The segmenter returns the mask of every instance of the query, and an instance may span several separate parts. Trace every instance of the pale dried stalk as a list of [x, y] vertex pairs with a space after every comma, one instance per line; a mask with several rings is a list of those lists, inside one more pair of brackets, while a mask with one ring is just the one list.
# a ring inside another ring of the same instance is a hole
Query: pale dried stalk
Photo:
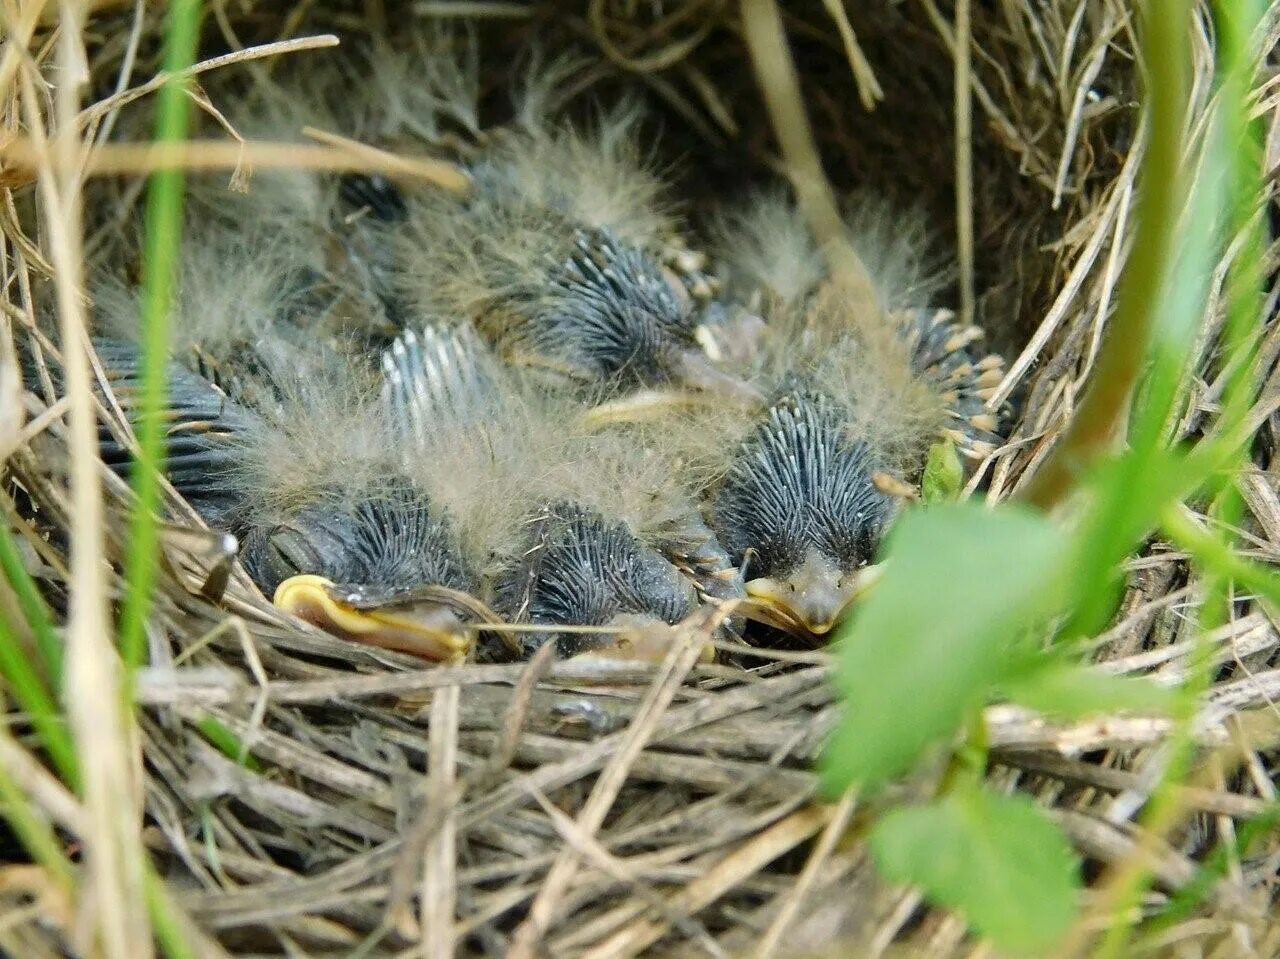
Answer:
[[973, 162], [972, 151], [971, 32], [970, 0], [957, 0], [955, 14], [954, 80], [955, 144], [955, 187], [957, 246], [961, 301], [961, 317], [964, 324], [973, 324], [975, 309]]
[[[359, 150], [351, 148], [352, 141], [333, 137], [348, 144], [342, 147], [268, 142], [194, 141], [136, 144], [104, 144], [94, 149], [82, 167], [86, 176], [130, 174], [141, 175], [178, 167], [191, 171], [235, 169], [246, 164], [256, 167], [377, 173], [403, 180], [423, 180], [455, 193], [465, 192], [470, 182], [454, 165], [425, 158], [407, 158], [361, 145]], [[14, 138], [0, 152], [4, 170], [36, 167], [38, 152], [30, 139]]]
[[67, 630], [66, 693], [68, 719], [77, 742], [84, 800], [86, 861], [89, 878], [86, 903], [97, 948], [113, 959], [146, 959], [152, 955], [152, 940], [144, 894], [145, 854], [141, 840], [137, 802], [139, 794], [129, 747], [137, 741], [122, 702], [120, 664], [111, 643], [104, 572], [104, 515], [96, 452], [96, 426], [87, 355], [88, 344], [82, 297], [81, 201], [75, 168], [80, 148], [75, 123], [81, 86], [86, 82], [80, 24], [75, 6], [63, 6], [58, 60], [61, 80], [56, 89], [57, 135], [48, 140], [34, 81], [29, 71], [22, 71], [23, 108], [38, 158], [39, 189], [52, 262], [56, 269], [56, 293], [69, 412], [68, 441], [70, 449], [71, 500], [75, 518], [70, 547], [72, 583]]
[[783, 937], [796, 917], [805, 898], [837, 843], [844, 835], [856, 807], [857, 791], [851, 788], [844, 793], [794, 886], [787, 896], [774, 920], [762, 938], [755, 954], [756, 959], [767, 959], [777, 951]]
[[[678, 915], [695, 913], [717, 899], [748, 876], [822, 829], [832, 817], [835, 807], [811, 806], [789, 815], [734, 851], [703, 876], [691, 882], [668, 900], [668, 911]], [[662, 937], [672, 927], [669, 919], [654, 920], [646, 917], [639, 919], [584, 954], [581, 959], [616, 959], [638, 955]]]
[[772, 122], [800, 208], [819, 242], [829, 263], [832, 277], [841, 284], [852, 302], [876, 315], [881, 307], [879, 296], [866, 268], [848, 241], [832, 188], [824, 173], [802, 97], [795, 65], [788, 49], [782, 19], [775, 0], [743, 0], [741, 7], [743, 32]]
[[[289, 53], [337, 46], [339, 42], [337, 37], [327, 34], [260, 45], [240, 50], [197, 63], [177, 74], [176, 79], [186, 79], [230, 65]], [[92, 125], [114, 110], [161, 89], [171, 78], [170, 73], [162, 71], [141, 85], [106, 98], [85, 109], [76, 119], [79, 124]]]
[[843, 0], [824, 0], [824, 5], [839, 31], [847, 59], [857, 87], [861, 104], [868, 111], [874, 110], [877, 102], [884, 99], [884, 92], [877, 79], [874, 71], [862, 50], [844, 7]]
[[461, 687], [452, 684], [436, 693], [431, 709], [428, 752], [430, 765], [427, 803], [443, 821], [429, 841], [426, 849], [421, 901], [422, 959], [450, 959], [454, 954], [457, 879], [456, 874], [456, 775], [458, 720]]
[[[680, 628], [655, 681], [648, 691], [620, 747], [603, 770], [576, 823], [587, 837], [593, 837], [601, 827], [640, 752], [644, 749], [675, 694], [698, 661], [703, 647], [730, 612], [715, 610], [707, 616], [697, 618]], [[576, 850], [567, 847], [550, 870], [530, 909], [528, 916], [516, 932], [511, 953], [513, 957], [532, 959], [537, 942], [550, 926], [556, 909], [577, 873], [579, 859]]]

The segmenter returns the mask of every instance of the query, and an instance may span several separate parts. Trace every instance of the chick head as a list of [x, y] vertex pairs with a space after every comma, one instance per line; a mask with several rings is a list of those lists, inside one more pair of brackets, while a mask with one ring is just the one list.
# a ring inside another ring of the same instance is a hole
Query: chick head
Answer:
[[820, 394], [798, 391], [778, 401], [744, 442], [715, 493], [712, 504], [713, 526], [730, 553], [746, 567], [749, 615], [797, 633], [818, 636], [828, 633], [839, 621], [860, 589], [862, 569], [871, 562], [881, 534], [893, 510], [892, 502], [872, 482], [877, 463], [869, 447], [848, 437], [837, 410]]
[[449, 523], [432, 516], [423, 498], [407, 488], [399, 488], [374, 498], [353, 501], [337, 495], [252, 530], [246, 538], [241, 558], [257, 583], [272, 594], [276, 606], [340, 637], [441, 661], [465, 655], [473, 641], [451, 598], [464, 594], [473, 585], [459, 560]]

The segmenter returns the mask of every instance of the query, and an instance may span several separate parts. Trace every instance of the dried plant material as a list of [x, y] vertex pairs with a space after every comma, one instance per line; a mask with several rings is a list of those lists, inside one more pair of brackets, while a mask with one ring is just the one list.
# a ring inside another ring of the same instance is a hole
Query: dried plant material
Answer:
[[[145, 954], [136, 866], [142, 854], [199, 954], [505, 955], [520, 941], [560, 955], [743, 954], [827, 946], [846, 954], [963, 955], [973, 947], [963, 922], [878, 879], [857, 829], [865, 804], [821, 805], [813, 762], [842, 715], [829, 651], [713, 640], [720, 660], [708, 664], [689, 633], [664, 664], [595, 659], [439, 666], [332, 638], [279, 613], [226, 554], [176, 491], [170, 492], [148, 667], [136, 678], [136, 724], [118, 723], [104, 599], [122, 594], [129, 492], [90, 452], [102, 435], [128, 450], [127, 397], [83, 348], [83, 331], [130, 336], [139, 306], [124, 282], [133, 264], [140, 176], [177, 165], [191, 172], [193, 195], [174, 322], [176, 353], [198, 344], [223, 361], [254, 340], [257, 317], [280, 308], [293, 276], [332, 273], [367, 220], [334, 232], [336, 181], [349, 172], [393, 178], [416, 206], [443, 215], [476, 200], [476, 163], [502, 156], [515, 190], [568, 198], [575, 218], [653, 248], [727, 210], [702, 262], [697, 240], [660, 260], [677, 279], [713, 276], [692, 305], [768, 291], [743, 314], [808, 298], [830, 272], [847, 245], [891, 319], [922, 303], [960, 308], [971, 261], [975, 319], [1010, 362], [970, 370], [981, 395], [964, 428], [1008, 431], [974, 457], [964, 491], [1001, 501], [1018, 492], [1061, 437], [1098, 362], [1134, 225], [1134, 182], [1144, 154], [1130, 2], [969, 4], [968, 31], [936, 2], [790, 5], [776, 17], [761, 2], [572, 0], [540, 6], [468, 1], [373, 4], [366, 19], [330, 4], [217, 6], [205, 39], [233, 51], [193, 67], [204, 138], [158, 148], [146, 144], [161, 10], [96, 10], [84, 29], [42, 26], [39, 4], [17, 5], [0, 59], [0, 230], [6, 293], [0, 354], [0, 513], [76, 659], [69, 715], [86, 742], [102, 740], [81, 796], [56, 779], [13, 708], [0, 766], [31, 807], [57, 825], [81, 901], [66, 902], [42, 868], [11, 864], [3, 876], [0, 952], [50, 958], [84, 950], [86, 918], [104, 917], [117, 955]], [[1243, 943], [1276, 953], [1269, 908], [1277, 839], [1262, 831], [1248, 855], [1221, 854], [1275, 804], [1280, 648], [1271, 605], [1239, 591], [1232, 620], [1201, 639], [1213, 676], [1193, 725], [1195, 771], [1174, 794], [1187, 818], [1159, 845], [1125, 819], [1147, 799], [1175, 724], [1134, 710], [1062, 720], [999, 703], [986, 707], [993, 787], [1027, 796], [1056, 819], [1094, 870], [1124, 864], [1151, 847], [1152, 911], [1196, 888], [1203, 869], [1224, 862], [1193, 913], [1141, 945], [1230, 956]], [[721, 438], [741, 436], [744, 411], [658, 390], [602, 406], [586, 424], [573, 405], [527, 409], [509, 438], [450, 436], [456, 456], [421, 468], [469, 519], [470, 553], [489, 562], [519, 524], [517, 499], [562, 490], [658, 534], [688, 505], [671, 464], [713, 479], [724, 471]], [[277, 504], [308, 496], [316, 478], [369, 483], [403, 464], [388, 454], [370, 369], [331, 371], [281, 360], [294, 429], [260, 431], [236, 482]], [[1138, 676], [1169, 689], [1188, 676], [1203, 580], [1180, 553], [1155, 540], [1129, 565], [1115, 621], [1088, 646], [1100, 676]], [[930, 444], [940, 408], [923, 393], [899, 403], [884, 378], [904, 368], [891, 343], [825, 289], [822, 314], [859, 332], [815, 367], [832, 391], [869, 411], [853, 428], [913, 463]], [[1267, 562], [1280, 532], [1273, 383], [1250, 414], [1254, 466], [1243, 477], [1242, 556]], [[1216, 413], [1224, 383], [1218, 348], [1231, 262], [1207, 278], [1211, 305], [1184, 357], [1198, 386], [1171, 431], [1193, 438]], [[956, 56], [967, 35], [972, 101], [972, 259], [956, 249]], [[422, 275], [413, 301], [488, 306], [451, 293], [475, 241], [451, 216], [414, 234], [457, 243], [459, 275]], [[761, 359], [760, 317], [708, 318], [699, 335], [728, 363]], [[1196, 26], [1192, 133], [1211, 127], [1213, 30]], [[342, 348], [385, 318], [345, 294], [317, 335]], [[555, 430], [562, 456], [514, 457], [521, 429]], [[801, 175], [802, 213], [777, 190], [779, 172], [812, 174], [819, 164], [831, 187]], [[577, 475], [574, 447], [593, 445], [614, 465], [601, 477]], [[1264, 76], [1254, 102], [1276, 141], [1278, 99]], [[563, 247], [530, 243], [507, 250], [521, 268]], [[78, 256], [72, 184], [83, 189], [88, 241]], [[306, 242], [274, 246], [246, 224], [261, 220]], [[80, 104], [62, 63], [71, 82], [87, 64], [97, 102]], [[238, 164], [252, 170], [244, 196], [222, 186]], [[911, 795], [934, 787], [930, 770], [896, 787]], [[903, 470], [880, 475], [881, 490], [905, 495]], [[22, 393], [14, 357], [38, 357]], [[1258, 350], [1272, 357], [1278, 338], [1268, 326]], [[102, 486], [102, 514], [80, 512]], [[788, 114], [776, 139], [768, 106]]]

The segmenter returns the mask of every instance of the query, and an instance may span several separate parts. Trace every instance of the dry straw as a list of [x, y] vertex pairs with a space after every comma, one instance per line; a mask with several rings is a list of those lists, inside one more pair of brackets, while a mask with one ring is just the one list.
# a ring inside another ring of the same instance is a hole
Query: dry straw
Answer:
[[[982, 955], [961, 921], [876, 878], [859, 838], [859, 797], [819, 805], [811, 763], [838, 715], [827, 653], [737, 649], [718, 666], [695, 665], [713, 623], [692, 622], [661, 667], [581, 662], [422, 667], [407, 658], [347, 644], [283, 617], [234, 569], [218, 604], [202, 594], [219, 545], [166, 486], [148, 665], [136, 680], [137, 710], [123, 711], [110, 605], [125, 592], [129, 491], [94, 459], [95, 424], [134, 442], [86, 342], [84, 206], [95, 228], [112, 228], [102, 211], [150, 170], [303, 164], [322, 169], [361, 168], [465, 191], [457, 169], [354, 144], [343, 131], [316, 132], [306, 147], [94, 144], [160, 88], [159, 22], [144, 3], [78, 18], [34, 2], [3, 5], [0, 261], [7, 297], [0, 309], [0, 510], [23, 569], [0, 580], [0, 620], [39, 664], [39, 625], [21, 613], [22, 584], [37, 585], [56, 615], [67, 659], [61, 696], [79, 762], [77, 791], [37, 761], [36, 734], [0, 737], [0, 796], [35, 865], [0, 865], [0, 951], [17, 956], [148, 956], [154, 932], [172, 955], [641, 955]], [[470, 2], [310, 4], [279, 20], [258, 6], [210, 4], [209, 37], [236, 52], [199, 64], [189, 76], [272, 70], [277, 58], [342, 56], [324, 35], [411, 16], [475, 17], [493, 52], [486, 88], [507, 84], [511, 51], [535, 33], [546, 50], [583, 58], [568, 87], [607, 94], [619, 77], [648, 91], [667, 133], [683, 147], [694, 214], [717, 179], [789, 169], [817, 234], [837, 237], [833, 182], [919, 201], [960, 251], [962, 301], [1012, 361], [991, 405], [1016, 411], [1007, 443], [978, 466], [969, 487], [996, 501], [1021, 493], [1070, 423], [1098, 360], [1132, 229], [1135, 177], [1146, 143], [1135, 112], [1134, 7], [1127, 0], [961, 3], [968, 20], [933, 2], [806, 5], [695, 0], [655, 5], [604, 0], [528, 5]], [[987, 709], [994, 786], [1033, 794], [1093, 864], [1124, 869], [1141, 860], [1156, 878], [1147, 907], [1188, 892], [1222, 841], [1274, 807], [1280, 730], [1280, 623], [1271, 604], [1238, 594], [1233, 617], [1202, 638], [1216, 671], [1190, 730], [1198, 761], [1175, 795], [1186, 815], [1157, 837], [1132, 824], [1162, 770], [1172, 721], [1132, 715], [1061, 724], [1010, 706]], [[1185, 675], [1203, 588], [1180, 553], [1156, 541], [1133, 560], [1119, 613], [1091, 647], [1097, 669], [1175, 682]], [[1280, 848], [1273, 833], [1243, 857], [1227, 854], [1186, 920], [1140, 936], [1133, 954], [1280, 955], [1270, 895]], [[1280, 551], [1280, 499], [1274, 473], [1277, 330], [1268, 325], [1259, 346], [1268, 375], [1247, 418], [1257, 453], [1240, 482], [1244, 555], [1269, 561]], [[1191, 350], [1194, 395], [1171, 433], [1190, 437], [1218, 410], [1227, 381], [1214, 356], [1225, 316], [1223, 260]], [[1198, 10], [1188, 126], [1196, 168], [1211, 93], [1213, 31]], [[48, 376], [15, 408], [18, 347], [66, 373], [61, 396]], [[1268, 74], [1253, 93], [1274, 167], [1279, 94]], [[852, 290], [866, 282], [855, 255], [835, 240], [826, 247]], [[969, 75], [973, 99], [953, 95], [952, 78]], [[57, 336], [37, 313], [53, 302]], [[1263, 276], [1275, 276], [1275, 249], [1265, 250]], [[1260, 50], [1279, 40], [1272, 16]]]

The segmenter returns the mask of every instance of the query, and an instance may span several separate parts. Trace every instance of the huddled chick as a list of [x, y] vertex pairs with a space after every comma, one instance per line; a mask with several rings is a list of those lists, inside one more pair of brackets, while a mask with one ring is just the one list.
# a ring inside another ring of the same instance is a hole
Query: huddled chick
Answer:
[[697, 521], [695, 505], [661, 459], [624, 436], [596, 437], [582, 421], [572, 398], [542, 389], [516, 369], [502, 365], [474, 335], [427, 326], [420, 334], [406, 333], [386, 356], [387, 394], [408, 469], [455, 520], [467, 554], [485, 566], [486, 598], [508, 622], [544, 626], [598, 627], [603, 634], [548, 629], [528, 633], [512, 647], [526, 654], [553, 634], [563, 655], [606, 649], [644, 657], [661, 656], [670, 638], [670, 627], [691, 614], [698, 603], [694, 582], [674, 564], [666, 544]]
[[823, 255], [795, 206], [777, 195], [765, 195], [725, 220], [719, 253], [728, 270], [730, 292], [748, 300], [764, 319], [747, 376], [770, 399], [762, 412], [723, 416], [705, 426], [706, 497], [711, 526], [743, 573], [751, 603], [749, 615], [797, 633], [822, 637], [839, 621], [867, 579], [864, 573], [901, 501], [887, 490], [919, 478], [931, 446], [940, 439], [955, 443], [966, 456], [978, 457], [994, 449], [996, 420], [983, 406], [1002, 373], [998, 357], [978, 358], [969, 350], [980, 331], [957, 327], [950, 312], [926, 308], [940, 278], [927, 257], [927, 238], [917, 222], [865, 201], [850, 212], [846, 237], [870, 272], [882, 310], [856, 305], [827, 274]]
[[[174, 361], [170, 363], [166, 439], [167, 478], [211, 527], [232, 533], [240, 543], [240, 560], [259, 587], [281, 607], [341, 637], [441, 660], [467, 652], [472, 640], [463, 624], [473, 608], [465, 599], [476, 592], [476, 577], [463, 560], [451, 523], [424, 495], [401, 463], [381, 397], [376, 363], [353, 363], [350, 351], [315, 333], [328, 304], [305, 283], [300, 246], [261, 230], [236, 234], [208, 225], [188, 233], [174, 300]], [[96, 295], [97, 328], [109, 337], [94, 344], [117, 400], [128, 413], [134, 408], [140, 374], [136, 334], [141, 298], [117, 282], [105, 282]], [[105, 462], [123, 472], [129, 468], [127, 455], [105, 431], [99, 443]]]

